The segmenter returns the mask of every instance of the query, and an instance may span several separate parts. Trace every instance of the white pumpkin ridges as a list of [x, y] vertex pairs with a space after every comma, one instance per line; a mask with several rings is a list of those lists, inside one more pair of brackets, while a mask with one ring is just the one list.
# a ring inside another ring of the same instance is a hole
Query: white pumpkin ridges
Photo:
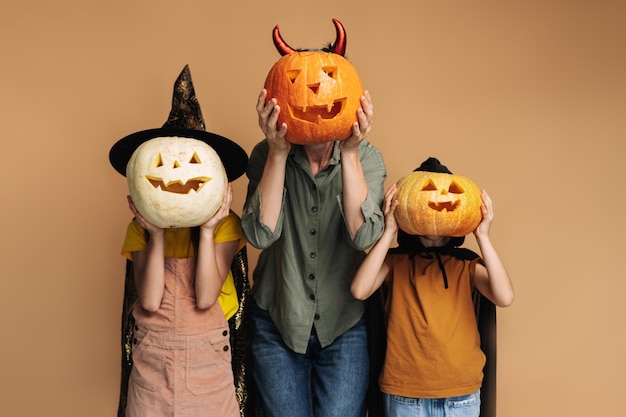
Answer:
[[[159, 137], [147, 141], [137, 148], [128, 162], [126, 174], [130, 194], [137, 209], [148, 221], [156, 226], [165, 228], [178, 227], [191, 227], [203, 224], [218, 210], [227, 187], [228, 181], [224, 167], [217, 153], [206, 143], [196, 139], [179, 137]], [[196, 187], [185, 188], [191, 182], [197, 182]], [[169, 184], [180, 184], [180, 187], [168, 188]]]

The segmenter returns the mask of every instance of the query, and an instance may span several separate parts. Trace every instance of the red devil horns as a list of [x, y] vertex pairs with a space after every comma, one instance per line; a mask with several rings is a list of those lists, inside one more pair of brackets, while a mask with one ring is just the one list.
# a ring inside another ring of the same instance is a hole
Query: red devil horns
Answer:
[[273, 31], [273, 41], [279, 53], [283, 56], [292, 53], [297, 51], [290, 47], [282, 38], [280, 34], [278, 25], [276, 25]]
[[[346, 35], [345, 30], [340, 21], [336, 19], [332, 19], [336, 29], [336, 41], [329, 47], [329, 51], [343, 56], [345, 55], [346, 47]], [[283, 39], [280, 34], [278, 24], [273, 30], [273, 41], [279, 53], [283, 56], [297, 51], [289, 46]]]
[[346, 49], [346, 40], [347, 42], [345, 30], [342, 24], [336, 19], [332, 19], [336, 29], [336, 39], [335, 43], [331, 45], [331, 52], [344, 56]]

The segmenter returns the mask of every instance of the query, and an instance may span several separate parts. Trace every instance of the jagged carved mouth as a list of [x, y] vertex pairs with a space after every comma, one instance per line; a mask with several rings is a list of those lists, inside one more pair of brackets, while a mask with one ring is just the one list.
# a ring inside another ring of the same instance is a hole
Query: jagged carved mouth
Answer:
[[208, 177], [198, 177], [190, 179], [183, 183], [183, 181], [181, 180], [170, 181], [166, 184], [161, 178], [146, 176], [147, 180], [156, 188], [160, 188], [163, 192], [169, 192], [179, 194], [187, 194], [193, 189], [196, 193], [203, 187], [205, 183], [212, 179]]
[[453, 211], [458, 207], [460, 203], [459, 200], [457, 200], [453, 202], [452, 201], [444, 202], [429, 202], [428, 205], [431, 209], [433, 209], [437, 211], [446, 211], [448, 212]]
[[327, 120], [335, 118], [342, 110], [346, 99], [339, 99], [328, 105], [324, 105], [300, 107], [289, 105], [289, 110], [292, 118], [314, 123], [318, 123], [322, 120]]

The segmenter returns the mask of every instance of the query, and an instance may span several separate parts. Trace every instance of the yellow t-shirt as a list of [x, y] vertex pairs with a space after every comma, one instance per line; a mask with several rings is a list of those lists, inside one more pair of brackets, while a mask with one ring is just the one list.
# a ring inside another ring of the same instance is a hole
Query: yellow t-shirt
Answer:
[[[190, 228], [173, 228], [165, 230], [165, 242], [164, 257], [185, 258], [195, 256], [195, 250], [190, 239]], [[231, 212], [218, 226], [215, 232], [215, 243], [221, 243], [239, 240], [238, 250], [244, 247], [246, 243], [241, 230], [240, 219], [235, 213]], [[145, 250], [147, 246], [144, 228], [137, 222], [133, 220], [129, 223], [126, 235], [121, 252], [123, 256], [132, 261], [132, 252]], [[233, 316], [239, 307], [237, 294], [232, 273], [233, 272], [229, 271], [218, 298], [218, 301], [227, 319]]]

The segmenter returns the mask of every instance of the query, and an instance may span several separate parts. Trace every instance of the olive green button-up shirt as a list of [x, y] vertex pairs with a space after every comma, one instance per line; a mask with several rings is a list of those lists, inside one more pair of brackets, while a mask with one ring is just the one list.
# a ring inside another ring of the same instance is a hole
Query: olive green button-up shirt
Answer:
[[267, 141], [261, 141], [254, 149], [249, 160], [247, 175], [249, 179], [248, 192], [242, 215], [242, 230], [249, 243], [262, 251], [253, 274], [253, 295], [259, 306], [268, 311], [287, 345], [296, 352], [305, 354], [313, 325], [323, 348], [357, 323], [364, 313], [364, 303], [351, 295], [350, 288], [352, 279], [368, 248], [381, 236], [384, 226], [384, 216], [381, 209], [384, 197], [384, 182], [386, 178], [386, 167], [381, 153], [367, 141], [362, 141], [359, 148], [359, 156], [368, 188], [367, 200], [360, 207], [366, 220], [352, 239], [344, 220], [342, 205], [342, 181], [339, 142], [335, 142], [331, 159], [327, 167], [313, 176], [301, 146], [293, 145], [287, 161], [282, 207], [277, 226], [273, 232], [260, 220], [260, 193], [258, 187], [268, 153]]

